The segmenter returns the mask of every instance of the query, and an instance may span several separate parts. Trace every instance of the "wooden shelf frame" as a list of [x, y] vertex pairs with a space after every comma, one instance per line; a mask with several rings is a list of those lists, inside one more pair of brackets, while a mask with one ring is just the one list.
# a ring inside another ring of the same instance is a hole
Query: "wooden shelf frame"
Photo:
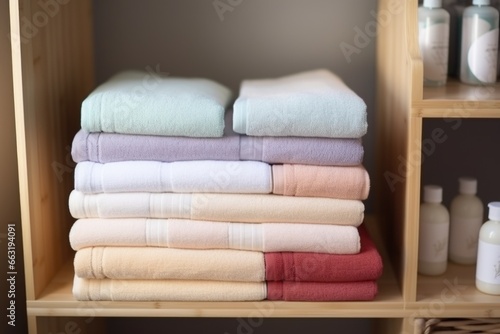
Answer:
[[[222, 303], [166, 303], [78, 302], [71, 295], [73, 251], [69, 248], [68, 235], [73, 220], [67, 210], [67, 198], [73, 186], [72, 172], [74, 167], [69, 154], [69, 147], [78, 128], [81, 102], [95, 86], [93, 74], [92, 0], [61, 1], [55, 16], [48, 15], [36, 0], [10, 0], [11, 31], [14, 36], [23, 37], [12, 44], [16, 128], [24, 246], [28, 317], [30, 333], [58, 332], [56, 319], [73, 319], [77, 322], [90, 315], [102, 318], [115, 316], [168, 317], [238, 317], [251, 316], [260, 309], [267, 310], [272, 306], [273, 312], [268, 317], [337, 317], [376, 318], [380, 333], [417, 333], [415, 320], [427, 316], [442, 296], [444, 280], [453, 281], [455, 277], [464, 278], [465, 289], [462, 297], [447, 305], [438, 316], [499, 316], [500, 302], [494, 297], [481, 295], [472, 288], [471, 270], [452, 266], [443, 277], [429, 278], [417, 275], [418, 217], [420, 198], [421, 152], [418, 144], [422, 139], [422, 123], [425, 118], [447, 117], [500, 118], [500, 85], [485, 87], [466, 86], [453, 79], [444, 87], [433, 89], [423, 87], [423, 67], [417, 43], [417, 0], [379, 0], [379, 11], [389, 15], [387, 23], [378, 23], [377, 52], [377, 130], [378, 134], [377, 173], [372, 179], [376, 186], [377, 218], [369, 223], [374, 234], [380, 234], [379, 245], [384, 257], [385, 272], [379, 283], [380, 293], [374, 302], [309, 303], [293, 302]], [[22, 18], [33, 18], [44, 14], [49, 19], [36, 30], [36, 38], [28, 36]], [[105, 326], [102, 321], [95, 321], [91, 330], [102, 330]]]
[[[379, 318], [378, 324], [394, 330], [391, 319], [402, 319], [405, 315], [404, 301], [399, 288], [401, 284], [387, 260], [383, 276], [379, 282], [379, 293], [375, 301], [365, 302], [312, 303], [292, 302], [204, 303], [181, 303], [81, 302], [74, 300], [71, 291], [73, 279], [72, 261], [74, 253], [69, 246], [68, 234], [73, 220], [68, 212], [67, 200], [73, 185], [73, 166], [69, 149], [74, 135], [79, 127], [80, 103], [95, 86], [93, 73], [92, 11], [91, 0], [76, 0], [59, 5], [57, 12], [53, 17], [48, 15], [36, 0], [10, 0], [11, 31], [24, 39], [23, 18], [48, 17], [47, 22], [38, 27], [35, 38], [13, 45], [13, 67], [15, 91], [16, 128], [20, 161], [19, 168], [27, 297], [27, 308], [30, 333], [57, 331], [58, 319], [73, 320], [82, 325], [82, 319], [91, 315], [101, 318], [125, 316], [158, 317], [226, 317], [253, 316], [259, 308], [275, 307], [270, 317], [340, 317]], [[101, 320], [93, 323], [92, 331], [104, 329], [105, 325]], [[371, 229], [377, 233], [379, 227], [377, 221], [370, 221]], [[385, 242], [379, 242], [379, 248], [385, 253]]]
[[[395, 18], [387, 28], [380, 30], [378, 60], [379, 114], [381, 126], [381, 144], [386, 150], [379, 177], [384, 178], [383, 172], [391, 172], [393, 189], [392, 193], [386, 189], [384, 196], [391, 196], [395, 214], [389, 225], [395, 227], [400, 226], [405, 244], [403, 248], [405, 252], [399, 259], [403, 264], [398, 267], [401, 279], [404, 284], [403, 295], [406, 310], [414, 311], [407, 318], [450, 317], [498, 317], [500, 313], [500, 297], [482, 294], [475, 288], [474, 277], [475, 268], [461, 266], [450, 263], [447, 271], [443, 276], [431, 277], [422, 276], [417, 274], [418, 238], [418, 229], [420, 198], [421, 157], [420, 144], [422, 140], [422, 122], [428, 118], [500, 118], [500, 84], [488, 86], [472, 86], [463, 84], [451, 77], [445, 87], [423, 87], [423, 65], [418, 46], [417, 0], [406, 1], [403, 13], [405, 19]], [[381, 1], [384, 9], [390, 9], [391, 1]]]

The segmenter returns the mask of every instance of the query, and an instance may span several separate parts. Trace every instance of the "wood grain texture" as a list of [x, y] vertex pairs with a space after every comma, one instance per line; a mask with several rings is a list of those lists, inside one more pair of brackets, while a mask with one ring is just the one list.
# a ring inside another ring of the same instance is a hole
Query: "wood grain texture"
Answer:
[[72, 176], [74, 165], [71, 160], [69, 150], [72, 139], [79, 127], [79, 114], [81, 102], [93, 87], [93, 74], [91, 32], [91, 1], [54, 2], [51, 8], [44, 6], [40, 1], [10, 1], [11, 19], [11, 31], [19, 38], [12, 45], [17, 142], [19, 162], [20, 192], [25, 250], [26, 284], [28, 300], [37, 298], [58, 270], [72, 255], [68, 241], [68, 234], [72, 221], [67, 208], [68, 195], [73, 186]]
[[[376, 331], [380, 333], [417, 333], [419, 326], [417, 319], [431, 316], [448, 317], [472, 316], [499, 317], [500, 302], [498, 298], [482, 294], [475, 289], [471, 269], [452, 265], [444, 276], [434, 278], [417, 275], [418, 225], [420, 197], [422, 122], [425, 117], [500, 117], [500, 96], [498, 85], [482, 88], [467, 86], [451, 79], [444, 88], [423, 88], [423, 66], [418, 47], [417, 0], [380, 0], [378, 10], [380, 15], [377, 27], [377, 146], [377, 174], [372, 178], [377, 187], [377, 219], [367, 221], [383, 254], [385, 266], [384, 275], [379, 282], [380, 293], [373, 302], [312, 303], [296, 302], [221, 303], [119, 302], [77, 302], [71, 292], [73, 276], [72, 263], [73, 253], [69, 247], [68, 232], [73, 221], [67, 209], [68, 195], [73, 186], [73, 165], [69, 153], [70, 142], [79, 127], [80, 103], [94, 86], [91, 0], [62, 1], [52, 15], [35, 0], [10, 1], [11, 31], [19, 37], [12, 47], [13, 75], [19, 176], [26, 274], [27, 299], [30, 332], [57, 332], [69, 322], [75, 320], [77, 325], [89, 318], [122, 316], [145, 317], [240, 317], [258, 314], [268, 317], [376, 317]], [[102, 319], [95, 322], [97, 332], [104, 329]], [[35, 25], [30, 34], [27, 24]]]

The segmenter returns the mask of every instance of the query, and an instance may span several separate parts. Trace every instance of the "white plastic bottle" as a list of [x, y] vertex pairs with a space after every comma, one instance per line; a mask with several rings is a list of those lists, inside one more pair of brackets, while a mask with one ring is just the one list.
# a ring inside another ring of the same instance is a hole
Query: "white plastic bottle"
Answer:
[[477, 255], [477, 247], [479, 236], [479, 231], [484, 221], [483, 202], [476, 196], [477, 188], [477, 180], [473, 178], [459, 178], [459, 194], [452, 201], [450, 207], [450, 223], [449, 246], [449, 259], [455, 263], [468, 265], [476, 263]]
[[484, 223], [480, 230], [479, 239], [476, 273], [476, 285], [477, 289], [487, 294], [500, 295], [500, 202], [492, 202], [488, 204], [489, 208], [488, 222]]
[[442, 200], [442, 187], [434, 185], [426, 185], [424, 188], [423, 203], [420, 208], [419, 233], [418, 266], [418, 273], [426, 275], [439, 275], [444, 273], [447, 269], [448, 249], [449, 224], [450, 220], [448, 210], [441, 204]]
[[442, 0], [424, 0], [423, 5], [418, 8], [419, 34], [419, 43], [423, 61], [424, 73], [424, 86], [441, 86], [446, 84], [448, 68], [448, 55], [449, 43], [450, 21], [450, 16], [448, 12], [441, 8], [442, 4]]
[[498, 47], [499, 21], [499, 15], [498, 10], [489, 6], [491, 0], [473, 0], [473, 5], [466, 8], [463, 14], [460, 64], [460, 79], [463, 83], [478, 85], [492, 84], [496, 82]]

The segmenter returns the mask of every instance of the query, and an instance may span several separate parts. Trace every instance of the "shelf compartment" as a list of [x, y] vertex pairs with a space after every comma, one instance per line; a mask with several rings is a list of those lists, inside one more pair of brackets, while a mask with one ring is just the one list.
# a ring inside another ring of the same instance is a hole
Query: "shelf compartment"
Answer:
[[27, 301], [28, 314], [35, 316], [78, 316], [82, 317], [99, 316], [168, 317], [251, 317], [255, 316], [276, 317], [391, 317], [403, 317], [405, 313], [403, 301], [398, 282], [395, 275], [379, 233], [377, 223], [372, 217], [368, 217], [365, 221], [372, 237], [380, 252], [384, 262], [384, 271], [382, 276], [378, 281], [379, 293], [374, 301], [360, 302], [296, 302], [274, 301], [246, 302], [139, 302], [97, 301], [83, 302], [75, 300], [71, 291], [74, 274], [72, 260], [66, 263], [47, 286], [38, 299]]
[[421, 313], [419, 317], [500, 317], [500, 309], [498, 306], [500, 302], [500, 296], [484, 294], [475, 288], [475, 265], [466, 266], [449, 263], [445, 274], [438, 276], [430, 276], [418, 275], [417, 298], [417, 302], [408, 304], [407, 307]]
[[391, 317], [404, 315], [402, 300], [395, 277], [386, 264], [385, 274], [379, 281], [379, 292], [375, 301], [363, 302], [296, 302], [274, 301], [248, 302], [137, 302], [99, 301], [81, 302], [74, 299], [71, 291], [73, 278], [72, 262], [65, 263], [65, 265], [48, 286], [39, 299], [26, 301], [29, 315], [42, 316], [122, 316], [145, 317], [251, 317], [255, 316], [276, 317]]

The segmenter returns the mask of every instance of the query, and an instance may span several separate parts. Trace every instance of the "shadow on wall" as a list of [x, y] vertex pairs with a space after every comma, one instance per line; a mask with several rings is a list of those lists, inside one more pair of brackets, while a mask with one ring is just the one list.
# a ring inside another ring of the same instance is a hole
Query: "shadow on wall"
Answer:
[[153, 333], [164, 333], [167, 328], [169, 333], [193, 333], [216, 334], [260, 334], [283, 333], [292, 333], [314, 333], [318, 334], [345, 333], [370, 333], [371, 324], [369, 319], [361, 321], [358, 319], [300, 319], [248, 318], [227, 319], [223, 318], [212, 319], [202, 318], [198, 318], [194, 320], [187, 318], [174, 318], [170, 319], [148, 318], [135, 319], [125, 318], [112, 318], [107, 321], [107, 328], [109, 333], [114, 333], [129, 334], [142, 332]]

